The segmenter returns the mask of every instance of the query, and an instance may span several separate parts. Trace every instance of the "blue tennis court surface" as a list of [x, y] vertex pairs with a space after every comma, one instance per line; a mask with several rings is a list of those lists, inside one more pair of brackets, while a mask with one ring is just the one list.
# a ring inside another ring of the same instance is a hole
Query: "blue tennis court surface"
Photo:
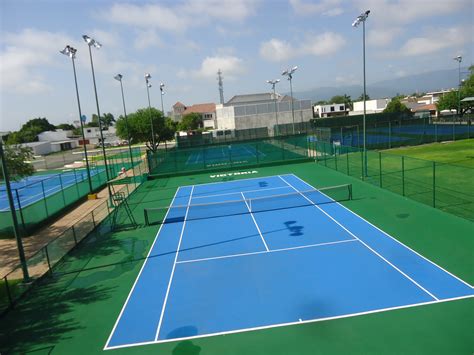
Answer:
[[[445, 301], [474, 296], [473, 287], [420, 255], [294, 175], [283, 175], [183, 187], [177, 190], [164, 224], [160, 226], [157, 236], [112, 330], [105, 349], [109, 349], [231, 333], [352, 316]], [[265, 202], [268, 206], [250, 214], [252, 199]], [[214, 206], [214, 210], [228, 208], [229, 215], [206, 217], [213, 214], [212, 208], [202, 206]], [[258, 199], [273, 195], [274, 199]], [[249, 213], [238, 213], [247, 209]]]
[[259, 151], [254, 147], [250, 145], [241, 145], [243, 144], [235, 145], [230, 144], [228, 145], [222, 145], [220, 146], [203, 148], [203, 149], [197, 152], [192, 153], [189, 157], [186, 162], [187, 165], [194, 164], [217, 164], [223, 162], [228, 162], [233, 159], [235, 160], [248, 159], [254, 159], [258, 157], [263, 157], [266, 155], [264, 153]]
[[[77, 183], [87, 180], [87, 173], [85, 169], [81, 169], [74, 172], [65, 172], [61, 174], [49, 174], [35, 175], [27, 177], [18, 181], [12, 181], [11, 186], [13, 193], [15, 208], [19, 208], [16, 194], [14, 190], [17, 190], [18, 196], [20, 200], [21, 207], [25, 207], [38, 201], [42, 200], [45, 196], [47, 197]], [[9, 204], [7, 196], [5, 192], [5, 186], [1, 184], [0, 189], [2, 193], [0, 197], [0, 211], [5, 211], [9, 209]], [[95, 169], [90, 171], [91, 177], [105, 170], [101, 169]]]

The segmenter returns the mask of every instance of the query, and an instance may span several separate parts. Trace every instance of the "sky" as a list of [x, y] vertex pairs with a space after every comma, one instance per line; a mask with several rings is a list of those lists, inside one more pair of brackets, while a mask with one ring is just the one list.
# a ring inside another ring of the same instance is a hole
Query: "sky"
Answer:
[[289, 93], [289, 83], [281, 74], [287, 67], [299, 66], [292, 80], [294, 93], [319, 87], [362, 84], [362, 27], [354, 28], [350, 25], [357, 16], [367, 9], [371, 11], [366, 23], [366, 58], [368, 83], [442, 69], [458, 68], [452, 57], [463, 55], [463, 66], [468, 67], [474, 60], [474, 0], [223, 0], [128, 1], [88, 0], [1, 0], [0, 8], [0, 131], [17, 130], [29, 119], [45, 116], [52, 124], [69, 123], [79, 119], [71, 59], [59, 53], [68, 44], [77, 49], [76, 68], [82, 112], [90, 119], [93, 113], [97, 113], [88, 48], [81, 35], [87, 34], [102, 44], [102, 48], [92, 50], [101, 113], [111, 112], [116, 118], [123, 113], [120, 85], [113, 77], [118, 73], [122, 73], [127, 111], [131, 112], [148, 105], [144, 74], [152, 75], [150, 93], [152, 106], [161, 108], [159, 84], [165, 83], [164, 107], [166, 113], [177, 100], [187, 105], [210, 102], [220, 103], [216, 72], [221, 69], [223, 73], [225, 101], [238, 94], [269, 92], [271, 88], [265, 80], [282, 79], [277, 85], [277, 92]]

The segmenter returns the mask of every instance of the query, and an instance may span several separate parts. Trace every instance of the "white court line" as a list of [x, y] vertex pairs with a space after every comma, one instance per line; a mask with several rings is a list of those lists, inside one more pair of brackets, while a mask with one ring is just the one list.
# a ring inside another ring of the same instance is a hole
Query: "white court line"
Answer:
[[[157, 240], [163, 226], [163, 224], [160, 226], [153, 242], [142, 266], [136, 278], [130, 291], [122, 308], [116, 321], [105, 345], [104, 350], [109, 349], [108, 345], [112, 337], [126, 307], [142, 272], [147, 262]], [[172, 206], [180, 188], [178, 188], [175, 193], [171, 202], [170, 206]], [[166, 219], [170, 210], [169, 208], [165, 215], [164, 219]]]
[[174, 261], [173, 266], [170, 277], [161, 313], [158, 326], [156, 331], [155, 340], [158, 339], [164, 315], [169, 294], [170, 289], [172, 282], [176, 265], [183, 236], [186, 224], [187, 217], [189, 210], [191, 200], [194, 189], [194, 184], [191, 189], [186, 211], [182, 228], [178, 244]]
[[266, 242], [258, 225], [253, 214], [250, 209], [249, 205], [248, 205], [243, 192], [241, 192], [242, 197], [244, 202], [257, 229], [260, 236], [265, 247], [267, 252], [269, 251], [269, 249]]
[[[436, 300], [440, 300], [430, 292], [423, 287], [413, 279], [401, 270], [372, 248], [344, 226], [329, 214], [318, 206], [319, 205], [314, 204], [314, 207], [318, 209], [322, 212], [333, 221], [348, 233], [358, 240], [376, 255], [400, 273], [426, 293]], [[310, 202], [315, 203], [309, 199], [303, 194], [280, 176], [278, 176], [296, 191], [300, 193], [300, 195]]]
[[[238, 194], [242, 193], [240, 192], [228, 192], [230, 193], [215, 194], [199, 196], [193, 196], [193, 199], [207, 198], [210, 197], [222, 196]], [[289, 187], [287, 186], [280, 186], [282, 187], [277, 187], [267, 188], [257, 189], [244, 191], [245, 193], [252, 192], [266, 191], [268, 190], [281, 189], [285, 188], [286, 189]]]
[[357, 241], [357, 239], [347, 239], [347, 240], [319, 243], [293, 247], [277, 249], [267, 250], [269, 251], [263, 251], [244, 253], [228, 255], [198, 259], [194, 259], [188, 260], [178, 261], [177, 264], [181, 264], [199, 262], [214, 260], [232, 258], [242, 257], [246, 256], [262, 254], [281, 252], [301, 249], [317, 247], [331, 245]]
[[[196, 185], [200, 187], [202, 186], [218, 184], [229, 184], [241, 182], [244, 180], [258, 180], [256, 179], [263, 180], [273, 178], [277, 179], [277, 177], [275, 176], [259, 176], [261, 177], [248, 178], [240, 179], [229, 181], [222, 181], [210, 182], [203, 184]], [[237, 176], [247, 177], [246, 176], [245, 174], [241, 175], [232, 175], [232, 177]], [[192, 186], [190, 185], [183, 185], [186, 186]], [[222, 174], [227, 174], [223, 172]], [[248, 169], [251, 170], [253, 169]], [[234, 171], [229, 171], [232, 172]]]
[[192, 336], [178, 338], [159, 340], [121, 345], [108, 348], [103, 350], [108, 350], [131, 347], [171, 342], [177, 342], [179, 341], [210, 337], [222, 335], [227, 335], [247, 332], [261, 330], [276, 328], [295, 325], [313, 323], [353, 317], [390, 311], [411, 308], [428, 305], [448, 302], [465, 299], [472, 298], [474, 297], [473, 295], [457, 297], [447, 299], [430, 301], [399, 306], [390, 307], [374, 310], [335, 316], [297, 321], [277, 324], [240, 329]]
[[[409, 250], [430, 263], [448, 274], [464, 284], [469, 287], [474, 288], [473, 286], [458, 277], [437, 264], [406, 245], [397, 239], [378, 227], [356, 213], [340, 203], [334, 200], [320, 191], [318, 191], [327, 197], [332, 200], [340, 206], [367, 223], [398, 243]], [[294, 174], [290, 174], [302, 182], [311, 187], [317, 189], [304, 181]]]

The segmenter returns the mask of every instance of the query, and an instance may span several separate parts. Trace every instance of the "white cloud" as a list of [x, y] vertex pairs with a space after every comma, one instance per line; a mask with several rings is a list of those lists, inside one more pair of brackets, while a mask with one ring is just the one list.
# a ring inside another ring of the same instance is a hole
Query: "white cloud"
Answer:
[[296, 14], [304, 16], [312, 15], [331, 16], [336, 16], [342, 14], [344, 10], [340, 7], [342, 0], [324, 0], [317, 2], [312, 2], [301, 0], [290, 0], [290, 4]]
[[148, 30], [142, 31], [138, 31], [136, 37], [134, 41], [134, 47], [137, 49], [142, 50], [151, 47], [160, 47], [162, 46], [162, 42], [156, 31], [152, 29]]
[[[212, 57], [207, 57], [202, 61], [201, 66], [198, 70], [191, 71], [192, 75], [197, 78], [215, 78], [219, 69], [221, 69], [227, 79], [234, 79], [238, 75], [245, 71], [243, 64], [243, 60], [237, 57], [229, 55], [217, 55]], [[179, 73], [183, 76], [183, 71]]]
[[381, 47], [390, 45], [396, 37], [404, 31], [398, 27], [394, 27], [392, 28], [388, 27], [374, 30], [368, 32], [368, 36], [367, 40], [370, 45]]
[[260, 53], [261, 57], [269, 61], [277, 61], [275, 62], [285, 61], [296, 56], [296, 49], [288, 42], [273, 38], [270, 40], [261, 44], [260, 49]]
[[345, 45], [346, 41], [342, 36], [336, 33], [330, 32], [326, 32], [320, 35], [314, 36], [307, 39], [308, 45], [303, 44], [302, 47], [301, 52], [318, 56], [329, 55], [335, 53], [341, 49]]
[[464, 27], [438, 28], [424, 31], [424, 35], [408, 39], [399, 51], [400, 55], [405, 56], [413, 56], [430, 54], [444, 49], [460, 47], [466, 43], [473, 42], [472, 28], [469, 26]]
[[175, 32], [181, 32], [185, 31], [190, 27], [197, 26], [208, 23], [212, 21], [224, 22], [241, 22], [256, 13], [256, 10], [261, 1], [257, 0], [189, 0], [174, 6], [168, 6], [161, 4], [154, 4], [138, 5], [130, 3], [118, 3], [113, 5], [107, 12], [106, 18], [111, 22], [135, 27], [148, 29], [152, 28]]
[[277, 39], [274, 38], [261, 44], [260, 49], [260, 54], [262, 58], [271, 61], [280, 62], [288, 60], [292, 58], [308, 55], [320, 56], [329, 55], [335, 53], [345, 45], [346, 41], [341, 35], [331, 32], [326, 32], [320, 35], [308, 36], [304, 42], [294, 45], [290, 44], [289, 42]]
[[37, 30], [28, 28], [19, 33], [6, 33], [3, 38], [5, 48], [0, 54], [0, 64], [1, 90], [27, 94], [32, 94], [46, 91], [51, 89], [44, 78], [38, 72], [45, 67], [54, 67], [61, 61], [59, 50], [63, 49], [62, 45], [73, 44], [71, 38], [63, 34]]

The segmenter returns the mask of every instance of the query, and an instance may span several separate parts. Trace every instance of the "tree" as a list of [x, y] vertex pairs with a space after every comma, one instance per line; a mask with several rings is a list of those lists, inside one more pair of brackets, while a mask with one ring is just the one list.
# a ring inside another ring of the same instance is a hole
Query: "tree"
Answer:
[[408, 114], [411, 113], [410, 109], [408, 108], [402, 103], [401, 102], [399, 98], [393, 98], [387, 105], [383, 112], [386, 113], [404, 113]]
[[[34, 168], [32, 164], [25, 162], [32, 159], [33, 159], [33, 153], [30, 147], [24, 147], [17, 145], [4, 145], [4, 151], [6, 163], [11, 180], [17, 181], [26, 176], [32, 175], [34, 172]], [[4, 176], [2, 167], [0, 164], [0, 179], [4, 181]]]
[[[116, 122], [114, 116], [110, 113], [105, 113], [101, 118], [101, 123], [103, 128], [106, 129], [111, 126]], [[99, 122], [98, 117], [95, 113], [94, 115], [93, 113], [91, 122], [87, 125], [90, 127], [99, 127]]]
[[[173, 138], [175, 131], [175, 126], [171, 119], [164, 117], [161, 111], [154, 108], [144, 108], [138, 110], [135, 112], [128, 115], [128, 125], [130, 132], [131, 142], [137, 143], [145, 142], [149, 149], [156, 150], [157, 146], [163, 141], [169, 140]], [[122, 139], [128, 140], [127, 127], [127, 123], [122, 115], [116, 122], [117, 135]], [[153, 129], [155, 136], [156, 147], [152, 145], [151, 126], [151, 121], [150, 114], [153, 122]]]
[[329, 102], [332, 104], [337, 104], [344, 103], [347, 108], [352, 109], [352, 100], [350, 96], [350, 95], [345, 94], [343, 95], [337, 95], [332, 97]]
[[458, 92], [456, 91], [451, 91], [447, 93], [446, 93], [442, 96], [439, 99], [437, 103], [437, 108], [439, 111], [446, 110], [457, 110], [458, 106]]
[[37, 135], [45, 131], [55, 131], [55, 126], [49, 123], [46, 118], [35, 118], [30, 120], [23, 124], [20, 130], [9, 135], [7, 142], [9, 144], [18, 144], [37, 141]]
[[[357, 99], [357, 101], [363, 101], [364, 99], [364, 94], [362, 93]], [[365, 95], [365, 100], [368, 101], [366, 100], [370, 100], [370, 98], [368, 94]]]
[[[445, 94], [441, 97], [437, 103], [438, 110], [449, 110], [453, 109], [457, 111], [459, 102], [458, 95], [458, 91], [456, 90]], [[463, 82], [460, 89], [459, 96], [461, 100], [466, 97], [474, 97], [474, 66], [470, 66], [469, 69], [470, 73], [469, 77], [465, 80]], [[469, 109], [473, 110], [472, 103], [466, 102], [461, 102], [461, 115]]]
[[182, 117], [182, 119], [178, 124], [178, 130], [183, 131], [196, 130], [203, 127], [203, 125], [202, 116], [198, 113], [191, 113], [186, 115]]
[[74, 130], [75, 128], [76, 127], [70, 124], [64, 123], [60, 124], [55, 126], [56, 129], [69, 130]]

